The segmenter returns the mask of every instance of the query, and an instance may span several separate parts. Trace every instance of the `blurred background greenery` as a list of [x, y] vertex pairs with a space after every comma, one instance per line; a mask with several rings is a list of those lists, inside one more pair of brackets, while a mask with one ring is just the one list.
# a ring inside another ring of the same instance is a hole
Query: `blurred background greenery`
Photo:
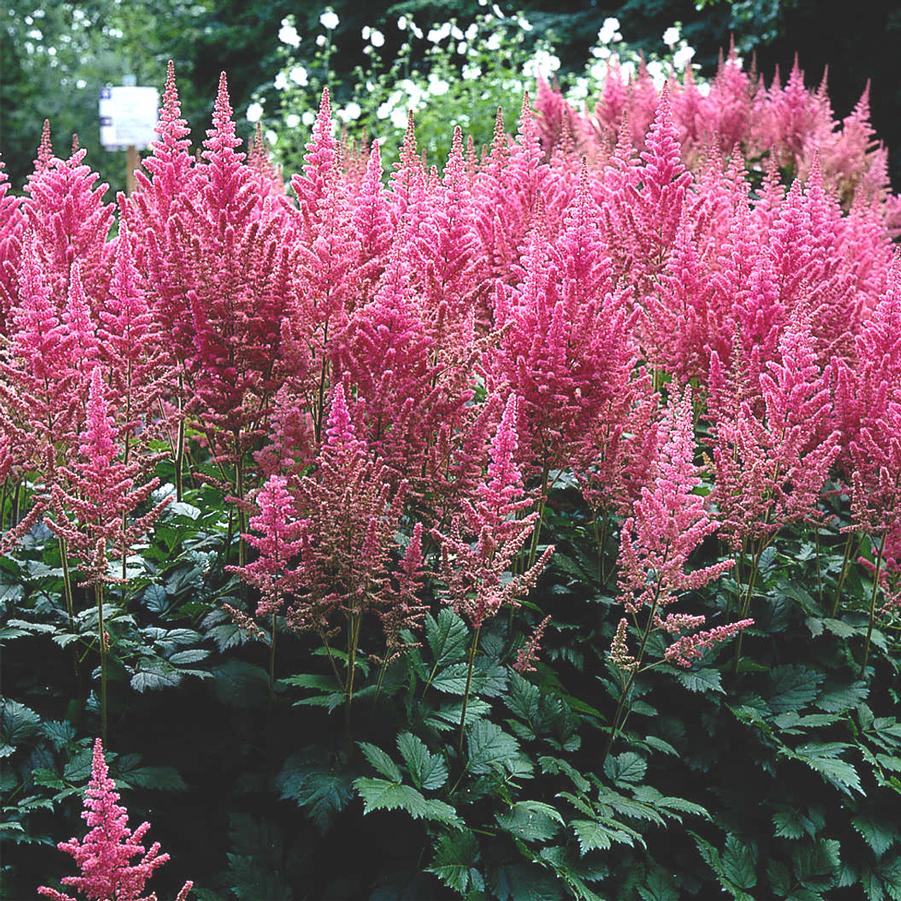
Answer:
[[[134, 74], [138, 84], [162, 86], [167, 58], [175, 59], [184, 111], [199, 143], [207, 126], [219, 70], [228, 70], [232, 100], [245, 135], [252, 129], [245, 112], [254, 100], [272, 95], [272, 83], [285, 64], [285, 46], [278, 36], [283, 19], [290, 16], [302, 36], [319, 30], [324, 3], [286, 0], [57, 0], [41, 5], [35, 0], [7, 0], [0, 27], [0, 148], [13, 184], [19, 187], [30, 170], [44, 117], [51, 119], [56, 152], [63, 152], [76, 131], [92, 165], [115, 190], [124, 185], [124, 154], [105, 153], [99, 146], [97, 99], [100, 87]], [[618, 3], [577, 0], [504, 0], [499, 7], [508, 14], [518, 9], [526, 13], [536, 39], [549, 38], [561, 63], [560, 73], [582, 70], [605, 17], [618, 17], [625, 42], [638, 49], [660, 48], [663, 30], [680, 21], [684, 38], [696, 51], [694, 62], [710, 74], [719, 52], [733, 34], [740, 53], [756, 55], [758, 66], [769, 77], [777, 63], [786, 74], [796, 51], [810, 83], [817, 83], [828, 63], [830, 94], [836, 114], [846, 116], [871, 79], [873, 125], [891, 149], [901, 144], [901, 3], [881, 0], [747, 0], [628, 0]], [[462, 0], [406, 0], [330, 0], [339, 23], [332, 33], [328, 63], [338, 92], [351, 90], [371, 62], [360, 34], [365, 25], [380, 29], [386, 39], [380, 54], [388, 58], [408, 35], [398, 29], [399, 17], [413, 18], [423, 28], [454, 18], [464, 29], [485, 6]], [[901, 153], [890, 157], [894, 189], [901, 187]], [[519, 104], [510, 98], [511, 116]]]

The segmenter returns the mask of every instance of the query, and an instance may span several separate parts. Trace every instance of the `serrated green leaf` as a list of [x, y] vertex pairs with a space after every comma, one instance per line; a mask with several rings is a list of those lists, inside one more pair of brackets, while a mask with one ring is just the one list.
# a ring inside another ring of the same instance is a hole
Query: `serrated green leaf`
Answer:
[[850, 684], [826, 686], [817, 701], [816, 706], [829, 713], [839, 713], [856, 707], [867, 699], [869, 692], [868, 686], [862, 680]]
[[414, 786], [420, 790], [432, 791], [442, 787], [448, 780], [448, 768], [441, 754], [431, 754], [423, 741], [411, 733], [406, 732], [398, 735], [397, 740], [397, 747], [411, 776]]
[[291, 755], [286, 761], [276, 780], [282, 798], [293, 801], [306, 812], [321, 831], [326, 831], [353, 796], [351, 779], [348, 773], [335, 767], [332, 761], [314, 751]]
[[816, 698], [823, 680], [823, 674], [799, 664], [785, 664], [773, 668], [770, 675], [770, 691], [766, 702], [774, 715], [793, 711], [798, 712]]
[[502, 730], [499, 726], [487, 720], [479, 720], [470, 727], [467, 736], [467, 769], [474, 775], [484, 775], [496, 770], [503, 770], [511, 758], [519, 753], [519, 745], [515, 738]]
[[400, 783], [402, 780], [402, 773], [397, 765], [387, 753], [380, 748], [368, 742], [361, 741], [357, 743], [367, 760], [374, 769], [390, 781]]
[[757, 885], [756, 864], [756, 849], [741, 838], [730, 834], [727, 838], [721, 860], [723, 875], [726, 881], [732, 886], [742, 891], [749, 891]]
[[720, 693], [725, 693], [721, 681], [721, 674], [719, 670], [708, 668], [697, 670], [680, 670], [675, 673], [675, 677], [680, 684], [688, 690], [695, 693], [713, 692]]
[[808, 743], [792, 751], [780, 748], [780, 753], [802, 762], [818, 773], [828, 782], [845, 794], [850, 795], [852, 791], [863, 794], [859, 776], [853, 765], [840, 758], [840, 754], [850, 746], [844, 743], [830, 742], [826, 743]]
[[426, 640], [430, 648], [435, 666], [440, 668], [464, 658], [469, 641], [469, 631], [464, 621], [448, 607], [443, 607], [439, 613], [437, 619], [428, 614], [425, 619], [425, 630]]
[[617, 786], [638, 784], [642, 781], [647, 769], [647, 763], [642, 757], [634, 752], [628, 751], [615, 756], [608, 756], [604, 763], [604, 770], [609, 779]]
[[0, 700], [0, 758], [10, 756], [14, 751], [17, 745], [31, 737], [38, 729], [41, 724], [40, 716], [31, 709], [20, 703], [8, 698]]
[[447, 887], [459, 894], [463, 895], [471, 888], [482, 884], [481, 876], [476, 868], [479, 852], [478, 842], [471, 832], [465, 830], [440, 836], [435, 844], [435, 854], [427, 871], [433, 874]]
[[540, 842], [547, 841], [555, 835], [563, 823], [563, 818], [553, 806], [537, 801], [522, 801], [513, 804], [509, 810], [496, 816], [497, 823], [503, 830], [524, 841], [533, 841]]
[[591, 851], [598, 850], [607, 850], [615, 844], [625, 844], [633, 847], [637, 844], [644, 846], [644, 842], [639, 833], [631, 827], [618, 823], [612, 825], [613, 821], [605, 822], [598, 820], [574, 819], [568, 823], [576, 835], [580, 851], [583, 856]]
[[355, 779], [353, 785], [364, 802], [364, 816], [378, 810], [402, 810], [414, 819], [424, 819], [462, 828], [463, 823], [452, 806], [436, 799], [427, 799], [417, 790], [412, 787], [383, 779], [366, 777]]
[[872, 850], [876, 856], [880, 857], [894, 845], [899, 839], [898, 829], [890, 823], [863, 816], [856, 816], [851, 821], [851, 825]]

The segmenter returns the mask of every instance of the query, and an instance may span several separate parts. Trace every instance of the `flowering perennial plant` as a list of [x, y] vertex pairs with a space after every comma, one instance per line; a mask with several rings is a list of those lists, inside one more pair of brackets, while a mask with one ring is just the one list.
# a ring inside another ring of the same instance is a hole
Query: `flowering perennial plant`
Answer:
[[[169, 854], [160, 852], [159, 842], [147, 849], [142, 842], [151, 825], [145, 821], [133, 831], [127, 826], [128, 812], [120, 803], [116, 783], [110, 778], [101, 740], [97, 738], [94, 745], [91, 777], [85, 796], [83, 817], [90, 830], [82, 840], [75, 838], [59, 843], [58, 848], [73, 857], [82, 875], [63, 877], [62, 884], [73, 889], [92, 901], [150, 901], [155, 895], [145, 896], [143, 890], [155, 871], [169, 861]], [[37, 892], [56, 901], [76, 901], [70, 895], [42, 885]], [[179, 892], [176, 901], [186, 901], [193, 884], [187, 881]], [[137, 863], [131, 863], [135, 857], [141, 857]]]
[[[79, 150], [56, 158], [46, 129], [24, 199], [11, 197], [0, 174], [0, 547], [25, 587], [0, 599], [48, 614], [79, 685], [100, 682], [84, 716], [99, 714], [101, 735], [125, 718], [126, 679], [137, 692], [211, 674], [197, 639], [250, 656], [269, 645], [268, 712], [288, 687], [313, 692], [301, 705], [346, 710], [344, 741], [278, 780], [324, 826], [357, 790], [369, 811], [402, 808], [439, 838], [432, 871], [448, 885], [475, 870], [478, 844], [456, 844], [462, 818], [443, 798], [485, 801], [495, 777], [504, 806], [491, 823], [522, 843], [565, 824], [550, 802], [523, 809], [515, 793], [537, 773], [518, 745], [541, 740], [540, 776], [573, 780], [552, 802], [572, 805], [581, 855], [640, 840], [606, 795], [561, 756], [608, 739], [602, 770], [655, 824], [661, 816], [631, 781], [637, 763], [611, 753], [618, 740], [651, 750], [626, 729], [651, 706], [637, 701], [655, 679], [724, 690], [719, 648], [735, 638], [735, 684], [764, 670], [742, 658], [742, 635], [776, 634], [791, 596], [815, 629], [837, 636], [860, 681], [823, 690], [821, 716], [848, 696], [857, 704], [899, 614], [901, 484], [901, 261], [892, 240], [897, 213], [867, 121], [867, 97], [836, 131], [825, 88], [808, 91], [799, 69], [765, 87], [728, 55], [704, 92], [689, 68], [657, 85], [649, 64], [628, 73], [613, 56], [596, 109], [577, 109], [549, 84], [539, 83], [537, 110], [526, 93], [514, 135], [497, 113], [492, 144], [480, 151], [457, 126], [440, 169], [420, 153], [412, 113], [393, 172], [385, 179], [379, 141], [364, 147], [337, 133], [330, 95], [323, 91], [300, 171], [284, 180], [260, 133], [242, 150], [223, 74], [206, 140], [193, 154], [170, 64], [156, 136], [132, 195], [110, 205]], [[97, 742], [85, 841], [65, 843], [83, 874], [63, 881], [92, 899], [137, 898], [165, 856], [129, 831]], [[353, 741], [352, 724], [405, 720], [396, 742], [405, 770], [373, 743]], [[728, 712], [748, 727], [789, 723], [756, 690]], [[569, 693], [570, 668], [611, 696], [612, 717]], [[777, 571], [793, 553], [815, 575], [817, 594], [788, 589]], [[533, 855], [573, 887], [592, 879], [554, 857]], [[216, 679], [240, 679], [259, 668], [243, 659], [211, 667]], [[517, 719], [516, 740], [488, 717], [501, 696]], [[383, 778], [347, 777], [356, 746]], [[838, 780], [840, 743], [830, 743], [817, 772]], [[577, 591], [592, 611], [578, 627], [566, 622]], [[41, 635], [43, 624], [20, 618], [3, 636]], [[802, 678], [783, 660], [773, 678]], [[804, 755], [787, 741], [778, 754], [793, 761]], [[457, 745], [428, 750], [459, 727]], [[485, 887], [468, 874], [458, 890]], [[236, 871], [253, 855], [228, 855]], [[300, 38], [287, 21], [285, 44]], [[823, 721], [798, 717], [797, 730]]]

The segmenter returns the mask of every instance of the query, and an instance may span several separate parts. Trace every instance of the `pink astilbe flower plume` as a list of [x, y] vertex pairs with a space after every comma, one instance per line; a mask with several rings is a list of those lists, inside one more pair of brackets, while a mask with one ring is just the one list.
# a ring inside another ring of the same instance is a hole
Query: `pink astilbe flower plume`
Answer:
[[[693, 411], [690, 388], [681, 395], [670, 398], [662, 426], [664, 437], [651, 469], [649, 484], [644, 487], [621, 531], [619, 584], [624, 607], [633, 616], [645, 615], [637, 657], [631, 656], [627, 644], [627, 620], [621, 620], [610, 654], [612, 663], [628, 673], [628, 688], [643, 664], [648, 637], [653, 632], [672, 635], [695, 629], [704, 624], [705, 616], [663, 612], [676, 603], [684, 592], [698, 590], [732, 568], [734, 560], [727, 560], [694, 569], [689, 568], [689, 558], [707, 538], [716, 532], [718, 525], [709, 512], [706, 500], [695, 492], [701, 481], [694, 459]], [[753, 620], [745, 620], [680, 637], [665, 650], [664, 658], [687, 667], [701, 655], [702, 650], [723, 641], [753, 624]]]
[[723, 523], [721, 533], [738, 548], [747, 540], [758, 540], [791, 522], [815, 519], [820, 492], [840, 448], [840, 433], [832, 429], [831, 372], [820, 369], [813, 347], [808, 313], [803, 309], [793, 317], [779, 341], [779, 360], [769, 360], [756, 385], [748, 382], [748, 372], [738, 358], [728, 375], [715, 355], [711, 365], [708, 407], [712, 422], [713, 457], [716, 476], [713, 498], [720, 510]]
[[36, 234], [38, 251], [56, 309], [62, 308], [69, 289], [69, 280], [73, 264], [77, 262], [87, 298], [102, 297], [108, 280], [110, 260], [107, 239], [114, 215], [113, 205], [102, 201], [108, 187], [104, 182], [95, 186], [99, 176], [83, 163], [87, 150], [75, 149], [70, 157], [64, 160], [51, 156], [45, 160], [42, 155], [49, 150], [49, 131], [45, 149], [43, 141], [34, 176], [28, 180], [25, 190], [28, 195], [23, 206], [30, 227]]
[[257, 553], [256, 559], [242, 567], [228, 567], [261, 594], [256, 613], [259, 618], [264, 619], [280, 612], [286, 596], [292, 592], [298, 580], [298, 571], [290, 566], [308, 543], [308, 522], [297, 517], [294, 499], [288, 489], [288, 479], [274, 474], [267, 480], [254, 499], [259, 512], [250, 518], [249, 525], [255, 534], [246, 534], [244, 538]]
[[116, 580], [108, 573], [108, 554], [111, 550], [120, 560], [133, 543], [150, 529], [171, 499], [169, 495], [131, 523], [127, 518], [147, 500], [160, 481], [154, 478], [138, 485], [139, 477], [159, 458], [149, 457], [126, 464], [118, 459], [120, 451], [117, 441], [121, 433], [109, 408], [103, 368], [98, 364], [92, 372], [86, 410], [86, 420], [79, 436], [77, 454], [69, 464], [60, 467], [59, 477], [52, 486], [47, 502], [52, 514], [48, 521], [49, 528], [66, 541], [70, 550], [79, 560], [84, 582], [94, 584]]
[[732, 561], [725, 561], [692, 570], [687, 569], [689, 558], [702, 542], [719, 528], [709, 512], [704, 498], [694, 492], [702, 482], [694, 460], [693, 414], [690, 389], [681, 396], [675, 396], [668, 405], [663, 426], [665, 436], [650, 472], [650, 481], [634, 504], [632, 514], [622, 525], [619, 581], [624, 605], [631, 614], [649, 608], [655, 612], [674, 603], [682, 592], [699, 589], [732, 568]]
[[[94, 744], [91, 779], [86, 791], [82, 816], [90, 830], [82, 839], [74, 838], [58, 844], [59, 850], [71, 855], [80, 871], [80, 876], [64, 876], [60, 882], [91, 901], [152, 901], [157, 895], [144, 896], [145, 886], [157, 869], [170, 860], [169, 854], [160, 852], [160, 844], [155, 842], [148, 848], [142, 843], [151, 825], [145, 821], [133, 831], [128, 827], [128, 812], [119, 802], [120, 797], [114, 780], [110, 778], [100, 738]], [[54, 901], [76, 901], [72, 896], [42, 885], [37, 893]], [[189, 880], [180, 891], [175, 901], [186, 901], [193, 885]]]
[[22, 208], [22, 199], [10, 193], [10, 184], [5, 169], [5, 163], [0, 158], [0, 336], [8, 333], [8, 317], [15, 300], [17, 279], [16, 275], [21, 253], [21, 243], [25, 228], [25, 218]]
[[60, 398], [78, 394], [78, 381], [72, 365], [72, 354], [80, 355], [80, 347], [73, 347], [70, 339], [71, 333], [53, 302], [51, 287], [45, 278], [34, 232], [29, 229], [24, 236], [20, 269], [18, 275], [18, 298], [11, 312], [9, 341], [0, 357], [0, 399], [0, 422], [12, 445], [11, 452], [17, 466], [40, 470], [45, 480], [51, 479], [56, 463], [63, 458], [74, 436], [79, 408], [78, 403], [60, 403]]
[[173, 392], [171, 357], [164, 349], [160, 328], [151, 308], [145, 284], [134, 262], [132, 236], [123, 221], [116, 244], [115, 259], [108, 299], [98, 314], [100, 324], [97, 331], [101, 355], [108, 372], [114, 395], [119, 399], [123, 414], [122, 426], [129, 438], [128, 443], [140, 433], [144, 441], [160, 429], [159, 402]]
[[527, 512], [536, 502], [525, 490], [517, 461], [518, 441], [516, 426], [518, 400], [514, 394], [509, 396], [502, 417], [489, 446], [486, 477], [471, 499], [464, 502], [462, 511], [456, 514], [446, 532], [435, 530], [433, 534], [441, 544], [442, 554], [440, 575], [445, 585], [444, 599], [477, 630], [504, 606], [516, 606], [534, 585], [554, 550], [549, 546], [536, 563], [518, 575], [508, 578], [514, 562], [536, 526], [538, 515], [536, 511]]

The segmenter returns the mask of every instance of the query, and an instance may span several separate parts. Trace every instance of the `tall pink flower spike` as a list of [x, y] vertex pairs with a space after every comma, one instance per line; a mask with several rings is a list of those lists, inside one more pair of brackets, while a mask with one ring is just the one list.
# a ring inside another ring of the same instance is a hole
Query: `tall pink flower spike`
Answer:
[[[145, 821], [133, 831], [128, 827], [128, 814], [126, 808], [120, 804], [115, 782], [110, 778], [100, 738], [94, 743], [91, 778], [85, 796], [83, 818], [90, 829], [83, 839], [74, 838], [58, 844], [58, 849], [73, 857], [81, 875], [63, 877], [61, 883], [91, 901], [155, 901], [156, 894], [144, 895], [145, 887], [157, 869], [170, 860], [169, 854], [160, 852], [160, 843], [153, 843], [148, 850], [142, 842], [151, 826]], [[37, 893], [54, 901], [77, 901], [73, 896], [42, 885]], [[187, 881], [178, 893], [176, 901], [186, 901], [194, 883]]]

